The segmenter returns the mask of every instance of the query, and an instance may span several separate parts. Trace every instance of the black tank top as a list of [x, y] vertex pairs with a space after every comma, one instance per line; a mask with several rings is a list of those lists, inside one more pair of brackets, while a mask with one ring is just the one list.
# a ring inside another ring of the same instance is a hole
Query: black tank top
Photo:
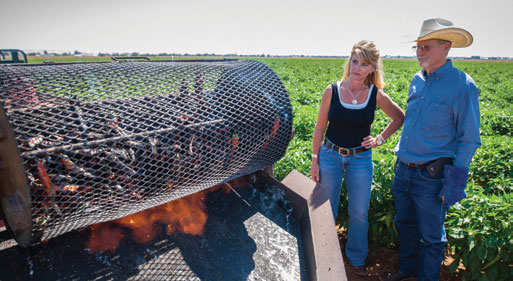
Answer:
[[364, 137], [369, 136], [370, 134], [370, 129], [374, 119], [374, 113], [376, 106], [377, 87], [373, 85], [367, 105], [363, 108], [359, 109], [349, 109], [343, 106], [340, 100], [337, 82], [332, 85], [332, 94], [328, 116], [329, 124], [326, 133], [326, 138], [335, 144], [341, 147], [347, 148], [360, 147]]

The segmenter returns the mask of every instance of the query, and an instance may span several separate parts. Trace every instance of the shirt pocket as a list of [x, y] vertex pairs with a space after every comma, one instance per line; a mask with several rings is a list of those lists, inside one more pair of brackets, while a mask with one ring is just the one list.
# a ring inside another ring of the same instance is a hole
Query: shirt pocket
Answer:
[[428, 102], [426, 107], [424, 109], [421, 118], [421, 126], [424, 128], [435, 131], [439, 131], [444, 129], [450, 127], [454, 126], [452, 109], [446, 105], [433, 102]]

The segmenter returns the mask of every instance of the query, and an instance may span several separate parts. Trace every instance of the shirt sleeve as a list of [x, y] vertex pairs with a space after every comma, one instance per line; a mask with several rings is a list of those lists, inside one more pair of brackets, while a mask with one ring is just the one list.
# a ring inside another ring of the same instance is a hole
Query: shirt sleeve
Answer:
[[456, 124], [457, 150], [454, 165], [460, 167], [468, 167], [477, 148], [481, 146], [480, 131], [480, 113], [478, 95], [479, 97], [479, 91], [476, 85], [471, 79], [467, 83], [466, 88], [462, 94], [459, 104], [456, 105], [455, 117]]

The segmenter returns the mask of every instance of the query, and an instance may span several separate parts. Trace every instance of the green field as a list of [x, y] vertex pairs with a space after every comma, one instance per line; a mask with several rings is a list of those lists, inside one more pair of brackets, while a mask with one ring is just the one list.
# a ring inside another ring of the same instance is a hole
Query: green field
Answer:
[[[512, 62], [455, 61], [454, 65], [472, 76], [480, 89], [481, 129], [482, 146], [477, 150], [470, 168], [469, 183], [467, 187], [467, 197], [450, 209], [447, 216], [446, 225], [449, 244], [448, 252], [455, 260], [449, 268], [453, 273], [461, 262], [466, 269], [463, 275], [466, 280], [510, 280], [513, 275], [513, 197], [513, 66]], [[343, 59], [263, 59], [280, 77], [288, 91], [293, 105], [295, 136], [288, 148], [286, 156], [275, 165], [276, 178], [281, 179], [294, 168], [308, 176], [311, 163], [311, 146], [313, 131], [322, 94], [325, 88], [333, 82], [339, 80], [342, 75]], [[393, 148], [401, 136], [399, 131], [382, 146], [374, 150], [373, 156], [374, 168], [374, 177], [369, 218], [369, 240], [372, 247], [384, 246], [389, 247], [396, 247], [397, 235], [393, 224], [394, 206], [390, 189], [393, 177], [392, 167], [395, 160]], [[412, 76], [419, 70], [416, 61], [400, 60], [384, 60], [386, 86], [383, 90], [405, 111], [409, 83]], [[382, 111], [377, 111], [372, 130], [373, 136], [382, 131], [389, 121]], [[339, 215], [344, 222], [348, 221], [346, 192], [342, 189]]]
[[[513, 62], [463, 61], [455, 61], [454, 65], [473, 77], [480, 90], [481, 130], [482, 146], [477, 150], [470, 167], [469, 183], [467, 187], [467, 197], [450, 209], [447, 215], [446, 228], [449, 244], [447, 255], [452, 256], [454, 261], [449, 268], [453, 273], [461, 262], [466, 269], [462, 276], [467, 280], [512, 280], [513, 274], [513, 130]], [[274, 70], [283, 82], [290, 96], [293, 108], [295, 136], [289, 145], [285, 156], [275, 166], [275, 176], [280, 180], [294, 168], [308, 176], [311, 163], [311, 143], [319, 106], [323, 91], [328, 85], [341, 78], [344, 59], [307, 59], [257, 58]], [[390, 189], [393, 177], [392, 167], [395, 160], [393, 148], [399, 139], [400, 129], [382, 146], [373, 151], [374, 177], [369, 218], [369, 242], [371, 247], [395, 247], [397, 243], [397, 234], [393, 224], [394, 204]], [[386, 86], [383, 90], [405, 111], [410, 78], [420, 69], [414, 60], [384, 60]], [[28, 62], [35, 63], [47, 61], [112, 61], [109, 57], [93, 58], [30, 58]], [[382, 111], [377, 111], [372, 130], [373, 136], [382, 131], [389, 121]], [[348, 222], [346, 193], [343, 187], [338, 215], [344, 222]]]

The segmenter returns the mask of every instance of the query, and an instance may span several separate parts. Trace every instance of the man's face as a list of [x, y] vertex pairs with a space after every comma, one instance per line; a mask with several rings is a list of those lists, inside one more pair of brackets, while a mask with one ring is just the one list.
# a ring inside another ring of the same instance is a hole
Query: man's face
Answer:
[[428, 40], [417, 42], [417, 47], [416, 52], [419, 65], [429, 73], [437, 69], [441, 66], [446, 63], [446, 53], [450, 47], [450, 43], [441, 43], [436, 38]]

